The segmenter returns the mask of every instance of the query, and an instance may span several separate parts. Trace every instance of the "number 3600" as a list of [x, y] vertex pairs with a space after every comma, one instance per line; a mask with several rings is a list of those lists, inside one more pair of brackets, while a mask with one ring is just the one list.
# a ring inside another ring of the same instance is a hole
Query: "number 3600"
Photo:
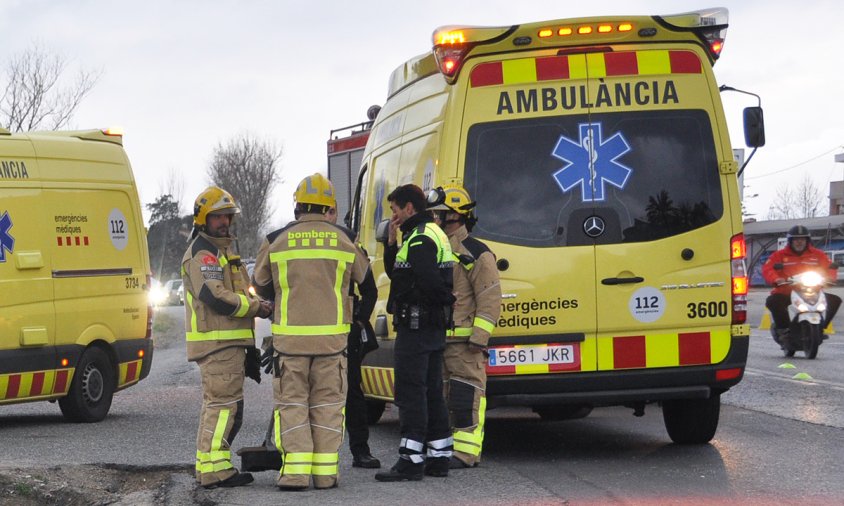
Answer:
[[687, 317], [691, 319], [696, 318], [719, 317], [727, 316], [728, 312], [728, 305], [726, 301], [722, 301], [718, 302], [714, 301], [706, 302], [689, 303], [687, 306], [688, 312]]

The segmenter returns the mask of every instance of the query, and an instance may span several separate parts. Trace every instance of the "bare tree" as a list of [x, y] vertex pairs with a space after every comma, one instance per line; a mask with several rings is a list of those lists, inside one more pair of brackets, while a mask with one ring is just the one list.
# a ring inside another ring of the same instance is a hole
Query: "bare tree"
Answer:
[[[176, 203], [178, 212], [181, 213], [182, 205], [184, 197], [184, 189], [185, 183], [183, 174], [176, 169], [172, 167], [168, 170], [166, 178], [159, 183], [159, 191], [160, 195], [170, 195], [175, 203]], [[191, 207], [190, 211], [192, 214], [193, 210]]]
[[36, 43], [31, 47], [10, 58], [6, 67], [5, 74], [2, 78], [5, 82], [3, 94], [0, 98], [0, 123], [12, 131], [30, 131], [40, 128], [56, 130], [67, 126], [81, 102], [91, 92], [99, 77], [99, 73], [93, 73], [80, 69], [74, 79], [65, 78], [67, 63], [62, 56], [49, 53]]
[[822, 191], [807, 173], [799, 185], [795, 187], [785, 184], [778, 188], [776, 199], [769, 209], [768, 219], [794, 219], [816, 217], [819, 213], [823, 199]]
[[215, 149], [213, 159], [208, 171], [208, 175], [213, 184], [226, 190], [233, 195], [241, 210], [241, 214], [237, 219], [236, 224], [240, 254], [245, 257], [254, 257], [260, 244], [261, 235], [268, 225], [269, 219], [274, 209], [269, 199], [275, 185], [281, 181], [279, 173], [279, 164], [283, 151], [275, 142], [268, 140], [260, 140], [248, 132], [238, 135], [225, 144], [219, 143]]

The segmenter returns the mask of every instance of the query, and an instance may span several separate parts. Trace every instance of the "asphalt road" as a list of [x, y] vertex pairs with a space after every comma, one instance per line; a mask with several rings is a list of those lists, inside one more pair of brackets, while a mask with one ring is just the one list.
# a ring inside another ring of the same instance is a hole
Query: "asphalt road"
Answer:
[[[63, 422], [57, 405], [44, 402], [0, 407], [0, 468], [31, 468], [85, 464], [121, 464], [137, 470], [180, 465], [172, 484], [183, 492], [170, 495], [197, 503], [254, 505], [294, 501], [306, 504], [593, 504], [728, 504], [739, 500], [745, 504], [844, 504], [844, 336], [844, 319], [839, 315], [833, 325], [839, 332], [824, 343], [816, 360], [784, 358], [765, 331], [753, 329], [747, 371], [743, 382], [722, 397], [721, 424], [714, 440], [710, 445], [688, 446], [673, 445], [664, 430], [660, 408], [650, 405], [639, 419], [627, 408], [597, 409], [584, 420], [545, 423], [527, 409], [500, 409], [489, 412], [483, 464], [478, 469], [454, 471], [447, 479], [427, 478], [419, 483], [385, 484], [374, 481], [374, 471], [351, 468], [351, 459], [346, 448], [341, 455], [341, 481], [339, 489], [291, 494], [276, 491], [274, 472], [258, 473], [256, 483], [240, 489], [193, 490], [192, 475], [196, 423], [201, 399], [197, 367], [185, 361], [182, 341], [156, 349], [152, 374], [137, 386], [117, 394], [109, 417], [99, 424], [72, 424]], [[271, 411], [271, 387], [268, 376], [260, 386], [247, 380], [245, 424], [233, 447], [257, 445], [263, 438]], [[381, 422], [372, 428], [371, 444], [376, 455], [388, 466], [394, 461], [399, 434], [396, 411], [389, 408]], [[749, 323], [758, 325], [765, 291], [752, 292]], [[176, 320], [182, 317], [182, 307], [171, 307], [160, 312]], [[812, 381], [792, 379], [799, 371], [812, 376]]]

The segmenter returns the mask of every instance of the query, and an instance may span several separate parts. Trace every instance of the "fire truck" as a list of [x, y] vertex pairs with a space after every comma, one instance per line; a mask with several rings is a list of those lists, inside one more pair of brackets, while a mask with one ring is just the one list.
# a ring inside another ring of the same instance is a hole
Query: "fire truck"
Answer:
[[328, 164], [328, 177], [334, 186], [337, 200], [337, 212], [339, 217], [345, 217], [350, 208], [365, 147], [369, 138], [372, 126], [380, 108], [379, 106], [372, 106], [367, 110], [368, 121], [336, 129], [330, 131], [330, 137], [327, 142]]

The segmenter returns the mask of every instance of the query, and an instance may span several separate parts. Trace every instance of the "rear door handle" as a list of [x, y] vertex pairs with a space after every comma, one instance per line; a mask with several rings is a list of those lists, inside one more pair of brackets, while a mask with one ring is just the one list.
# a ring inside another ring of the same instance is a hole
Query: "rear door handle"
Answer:
[[644, 281], [644, 278], [637, 276], [633, 277], [621, 278], [616, 277], [602, 279], [601, 283], [605, 285], [612, 285], [627, 284], [640, 283]]

